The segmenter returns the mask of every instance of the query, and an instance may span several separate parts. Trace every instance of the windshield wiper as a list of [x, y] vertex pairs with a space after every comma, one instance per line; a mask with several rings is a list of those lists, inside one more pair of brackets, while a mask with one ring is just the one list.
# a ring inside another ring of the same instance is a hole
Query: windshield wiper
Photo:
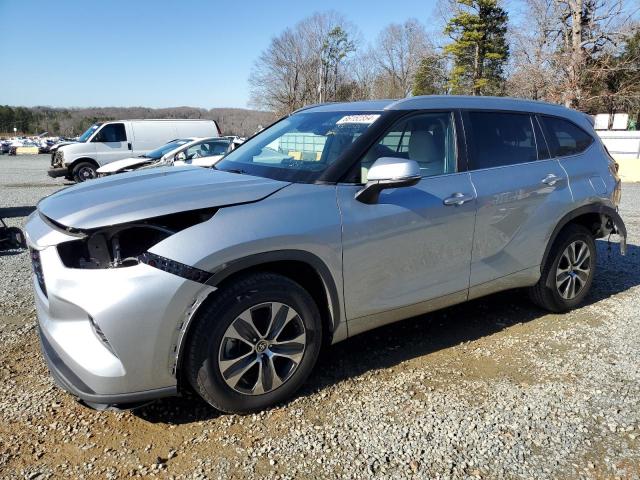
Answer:
[[225, 169], [227, 170], [222, 170], [231, 173], [242, 174], [246, 174], [248, 173], [244, 170], [240, 169]]

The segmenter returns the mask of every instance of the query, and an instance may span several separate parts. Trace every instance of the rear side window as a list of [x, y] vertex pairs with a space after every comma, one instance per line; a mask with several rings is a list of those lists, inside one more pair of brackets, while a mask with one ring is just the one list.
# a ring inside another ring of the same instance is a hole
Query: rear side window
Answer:
[[555, 117], [541, 116], [540, 119], [543, 126], [551, 157], [558, 157], [579, 154], [588, 148], [593, 142], [593, 138], [582, 129], [571, 122], [560, 118]]
[[517, 164], [538, 160], [538, 153], [533, 125], [531, 116], [527, 114], [499, 112], [472, 112], [467, 113], [467, 129], [470, 151], [471, 169], [480, 169]]
[[126, 142], [127, 140], [125, 128], [124, 124], [120, 123], [106, 125], [100, 130], [96, 136], [93, 141], [98, 142], [103, 142], [107, 143], [112, 142]]

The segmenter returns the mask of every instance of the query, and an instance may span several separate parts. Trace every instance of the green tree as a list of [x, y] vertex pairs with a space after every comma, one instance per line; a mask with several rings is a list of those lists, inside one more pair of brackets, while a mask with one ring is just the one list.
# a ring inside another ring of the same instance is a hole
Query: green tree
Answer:
[[452, 94], [471, 94], [475, 95], [502, 94], [504, 85], [504, 67], [508, 58], [509, 50], [505, 37], [507, 30], [508, 15], [504, 9], [500, 7], [497, 0], [454, 0], [458, 11], [448, 22], [444, 31], [452, 40], [451, 44], [446, 45], [444, 51], [452, 57], [453, 66], [449, 81], [449, 87]]
[[447, 93], [447, 80], [444, 63], [442, 58], [436, 55], [430, 55], [422, 58], [416, 71], [413, 83], [412, 93], [414, 96], [421, 95], [434, 95]]
[[[320, 102], [330, 99], [336, 101], [339, 90], [339, 67], [349, 54], [355, 51], [355, 43], [350, 39], [348, 34], [342, 27], [338, 25], [331, 30], [323, 43], [321, 55], [322, 70], [321, 71], [322, 78], [320, 88]], [[332, 91], [330, 95], [329, 88], [332, 83]]]

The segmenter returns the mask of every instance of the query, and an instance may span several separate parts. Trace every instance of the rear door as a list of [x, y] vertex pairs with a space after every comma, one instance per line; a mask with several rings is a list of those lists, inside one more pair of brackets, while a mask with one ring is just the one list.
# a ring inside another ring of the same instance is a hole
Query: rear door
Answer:
[[566, 173], [557, 160], [549, 158], [548, 150], [535, 116], [526, 113], [497, 111], [468, 111], [463, 114], [465, 131], [469, 154], [470, 177], [477, 193], [478, 203], [471, 267], [471, 287], [538, 266], [542, 258], [549, 232], [556, 224], [559, 214], [571, 199]]
[[118, 122], [104, 125], [102, 127], [92, 139], [91, 142], [95, 145], [96, 157], [97, 162], [101, 166], [120, 159], [130, 156], [131, 152], [129, 148], [129, 139], [126, 127], [124, 123]]
[[345, 306], [351, 334], [429, 310], [434, 306], [430, 303], [438, 298], [439, 306], [466, 300], [469, 281], [471, 252], [475, 215], [475, 197], [468, 173], [457, 169], [456, 129], [453, 112], [425, 112], [399, 120], [363, 158], [359, 164], [361, 184], [365, 182], [368, 169], [379, 157], [398, 157], [416, 160], [424, 177], [415, 187], [384, 190], [375, 204], [364, 204], [353, 198], [361, 186], [338, 185], [338, 201], [343, 223], [343, 259]]

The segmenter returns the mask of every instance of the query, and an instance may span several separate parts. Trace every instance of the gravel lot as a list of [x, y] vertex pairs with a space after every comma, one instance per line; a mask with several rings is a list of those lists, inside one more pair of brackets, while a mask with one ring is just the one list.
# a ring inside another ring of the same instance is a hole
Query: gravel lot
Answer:
[[[622, 215], [630, 232], [628, 257], [620, 257], [616, 244], [609, 253], [605, 241], [599, 241], [598, 271], [587, 306], [565, 315], [550, 315], [532, 306], [521, 292], [508, 292], [366, 333], [328, 349], [305, 388], [290, 403], [254, 416], [220, 415], [195, 398], [167, 399], [130, 413], [96, 412], [84, 408], [52, 384], [39, 353], [27, 253], [0, 253], [0, 475], [4, 478], [117, 478], [127, 476], [174, 478], [582, 478], [640, 479], [640, 184], [626, 184], [623, 191]], [[20, 225], [39, 199], [62, 187], [66, 181], [47, 178], [48, 156], [0, 158], [0, 216], [8, 217], [11, 224]]]

